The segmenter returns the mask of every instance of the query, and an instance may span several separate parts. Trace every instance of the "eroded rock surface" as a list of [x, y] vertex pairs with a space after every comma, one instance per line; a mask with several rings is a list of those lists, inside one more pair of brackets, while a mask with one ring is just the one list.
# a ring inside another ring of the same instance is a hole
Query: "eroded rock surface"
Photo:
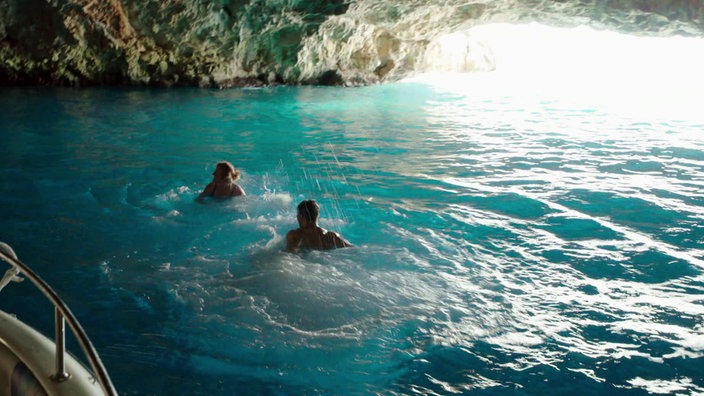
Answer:
[[[395, 80], [433, 66], [455, 71], [492, 70], [491, 53], [466, 33], [467, 29], [482, 23], [539, 21], [566, 26], [587, 25], [661, 34], [702, 34], [702, 2], [683, 0], [627, 0], [602, 3], [579, 0], [552, 2], [537, 0], [454, 0], [438, 1], [416, 0], [98, 0], [5, 0], [0, 3], [0, 84], [105, 85], [194, 86], [217, 87], [278, 84], [332, 84], [359, 85]], [[467, 46], [448, 49], [444, 41], [450, 33], [466, 37]], [[447, 57], [438, 63], [437, 57]]]

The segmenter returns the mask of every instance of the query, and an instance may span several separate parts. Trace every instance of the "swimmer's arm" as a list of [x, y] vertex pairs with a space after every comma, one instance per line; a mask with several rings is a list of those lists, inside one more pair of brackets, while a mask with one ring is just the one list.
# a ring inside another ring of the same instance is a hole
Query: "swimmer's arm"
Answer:
[[238, 185], [235, 185], [232, 190], [232, 196], [245, 196], [246, 194], [244, 190]]
[[336, 232], [328, 232], [335, 248], [353, 247], [355, 245], [353, 245]]
[[210, 196], [212, 195], [215, 189], [215, 184], [211, 182], [206, 186], [204, 190], [196, 199], [196, 201], [203, 201], [205, 197]]
[[300, 245], [302, 239], [299, 232], [296, 231], [298, 230], [292, 230], [287, 233], [286, 237], [286, 241], [287, 245], [286, 251], [293, 253], [297, 250]]

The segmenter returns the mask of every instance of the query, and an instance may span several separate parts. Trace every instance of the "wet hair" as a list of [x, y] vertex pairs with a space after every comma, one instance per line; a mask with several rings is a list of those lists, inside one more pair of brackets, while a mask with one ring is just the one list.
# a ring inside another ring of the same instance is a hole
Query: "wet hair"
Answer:
[[233, 164], [227, 161], [221, 161], [217, 163], [216, 168], [221, 166], [226, 168], [228, 170], [229, 174], [233, 180], [236, 180], [240, 178], [240, 174], [239, 170], [236, 169]]
[[303, 200], [298, 206], [298, 213], [305, 219], [309, 222], [315, 223], [318, 219], [320, 208], [318, 204], [313, 200]]

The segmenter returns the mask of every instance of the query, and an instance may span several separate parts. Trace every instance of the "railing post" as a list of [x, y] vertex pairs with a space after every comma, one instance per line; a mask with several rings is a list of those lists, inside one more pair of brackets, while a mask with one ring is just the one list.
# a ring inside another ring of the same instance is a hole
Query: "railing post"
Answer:
[[65, 321], [64, 317], [58, 308], [55, 308], [55, 337], [56, 353], [56, 373], [51, 378], [55, 381], [60, 382], [70, 379], [70, 373], [65, 372]]
[[[7, 262], [35, 285], [49, 300], [55, 306], [56, 352], [57, 373], [50, 376], [52, 380], [59, 382], [69, 379], [72, 374], [65, 372], [65, 358], [66, 354], [65, 341], [65, 323], [67, 322], [90, 365], [95, 377], [106, 396], [114, 396], [118, 395], [101, 360], [87, 335], [71, 311], [51, 287], [25, 264], [19, 260], [10, 246], [0, 241], [0, 260]], [[0, 282], [4, 285], [8, 280], [17, 280], [18, 276], [14, 274], [10, 276], [8, 271]]]

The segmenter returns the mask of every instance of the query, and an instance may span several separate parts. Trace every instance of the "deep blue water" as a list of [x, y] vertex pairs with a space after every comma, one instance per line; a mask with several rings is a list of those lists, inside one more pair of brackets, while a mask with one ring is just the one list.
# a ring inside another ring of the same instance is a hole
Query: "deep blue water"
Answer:
[[[554, 91], [521, 93], [488, 78], [461, 87], [419, 81], [351, 89], [302, 87], [215, 91], [197, 90], [2, 88], [0, 95], [0, 236], [65, 298], [91, 336], [121, 395], [471, 394], [476, 395], [703, 394], [704, 390], [704, 122], [698, 113], [638, 111], [575, 95], [569, 100]], [[357, 247], [335, 251], [292, 254], [282, 252], [284, 233], [295, 226], [295, 205], [304, 198], [318, 199], [322, 207], [321, 226], [340, 232]], [[3, 289], [0, 307], [48, 332], [52, 325], [50, 309], [26, 281]], [[224, 158], [242, 170], [246, 198], [200, 204], [192, 200], [210, 180], [215, 163]], [[699, 99], [658, 97], [661, 103]]]

